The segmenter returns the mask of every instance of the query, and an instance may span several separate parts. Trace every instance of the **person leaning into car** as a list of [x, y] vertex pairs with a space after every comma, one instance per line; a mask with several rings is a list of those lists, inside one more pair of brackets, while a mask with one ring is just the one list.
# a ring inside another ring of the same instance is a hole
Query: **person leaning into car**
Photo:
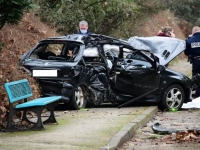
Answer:
[[84, 20], [82, 21], [80, 21], [79, 24], [79, 29], [78, 34], [90, 34], [93, 33], [89, 31], [88, 26], [88, 22]]
[[157, 36], [170, 37], [175, 38], [175, 36], [174, 31], [172, 27], [166, 26], [168, 27], [163, 28], [160, 30], [159, 31], [157, 35]]
[[[186, 40], [186, 49], [184, 50], [185, 56], [186, 54], [189, 58], [190, 56], [190, 63], [192, 63], [192, 76], [196, 75], [198, 72], [200, 75], [200, 27], [198, 26], [194, 26], [192, 30], [192, 36]], [[195, 97], [199, 97], [200, 95], [200, 89], [197, 89], [195, 95]]]

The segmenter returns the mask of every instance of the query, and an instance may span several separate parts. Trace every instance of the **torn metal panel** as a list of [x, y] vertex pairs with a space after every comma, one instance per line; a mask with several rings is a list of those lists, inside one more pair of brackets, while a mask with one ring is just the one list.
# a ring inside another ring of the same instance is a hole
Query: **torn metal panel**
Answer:
[[107, 95], [108, 93], [109, 81], [106, 75], [105, 71], [106, 71], [105, 67], [101, 66], [93, 66], [89, 68], [88, 67], [87, 72], [85, 78], [85, 83], [83, 84], [87, 85], [88, 88], [90, 93], [90, 98], [93, 104], [96, 106], [100, 105], [102, 102], [106, 101]]
[[169, 129], [161, 127], [159, 126], [162, 124], [158, 123], [154, 123], [156, 124], [152, 125], [152, 129], [154, 133], [159, 134], [167, 134], [176, 133], [182, 130], [173, 129]]

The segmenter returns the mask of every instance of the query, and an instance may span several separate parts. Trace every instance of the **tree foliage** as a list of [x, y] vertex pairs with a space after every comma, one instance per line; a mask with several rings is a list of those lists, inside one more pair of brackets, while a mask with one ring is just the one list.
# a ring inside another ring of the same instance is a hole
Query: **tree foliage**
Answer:
[[89, 29], [93, 32], [98, 33], [109, 35], [115, 31], [123, 29], [127, 20], [132, 20], [136, 18], [140, 15], [142, 11], [148, 12], [148, 8], [153, 8], [147, 3], [141, 3], [144, 1], [149, 1], [147, 0], [134, 0], [136, 1], [128, 0], [90, 0], [35, 0], [40, 7], [40, 8], [37, 14], [41, 16], [42, 20], [49, 23], [57, 28], [59, 32], [66, 34], [77, 33], [78, 29], [78, 25], [79, 21], [84, 20], [88, 21], [89, 25]]
[[183, 20], [185, 20], [191, 24], [194, 25], [200, 25], [199, 18], [200, 20], [200, 4], [199, 0], [166, 0], [167, 7], [171, 9], [170, 10], [174, 12], [175, 15], [179, 18]]
[[23, 15], [23, 13], [24, 11], [29, 9], [32, 8], [33, 4], [31, 0], [0, 0], [0, 29], [6, 24], [4, 23], [14, 24], [18, 24], [21, 19], [22, 19]]

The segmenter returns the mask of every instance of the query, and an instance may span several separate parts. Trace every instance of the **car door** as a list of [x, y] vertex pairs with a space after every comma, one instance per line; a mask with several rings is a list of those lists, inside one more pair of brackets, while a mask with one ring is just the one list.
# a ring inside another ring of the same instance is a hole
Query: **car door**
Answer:
[[[156, 92], [159, 87], [160, 79], [160, 75], [158, 71], [157, 70], [157, 66], [155, 62], [146, 55], [140, 51], [134, 52], [131, 49], [129, 53], [126, 53], [123, 49], [123, 58], [118, 60], [118, 67], [121, 66], [120, 70], [116, 69], [116, 74], [118, 74], [116, 78], [116, 86], [117, 90], [118, 90], [129, 95], [138, 96], [140, 96], [149, 92], [152, 94], [147, 95], [148, 98], [155, 96]], [[151, 91], [155, 91], [153, 92], [151, 93]]]

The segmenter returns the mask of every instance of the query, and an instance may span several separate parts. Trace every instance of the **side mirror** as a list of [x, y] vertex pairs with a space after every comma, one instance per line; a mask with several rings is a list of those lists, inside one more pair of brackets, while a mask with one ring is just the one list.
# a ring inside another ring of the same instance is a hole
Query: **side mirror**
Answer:
[[157, 69], [159, 69], [157, 70], [161, 72], [165, 70], [165, 66], [161, 65], [158, 65]]

